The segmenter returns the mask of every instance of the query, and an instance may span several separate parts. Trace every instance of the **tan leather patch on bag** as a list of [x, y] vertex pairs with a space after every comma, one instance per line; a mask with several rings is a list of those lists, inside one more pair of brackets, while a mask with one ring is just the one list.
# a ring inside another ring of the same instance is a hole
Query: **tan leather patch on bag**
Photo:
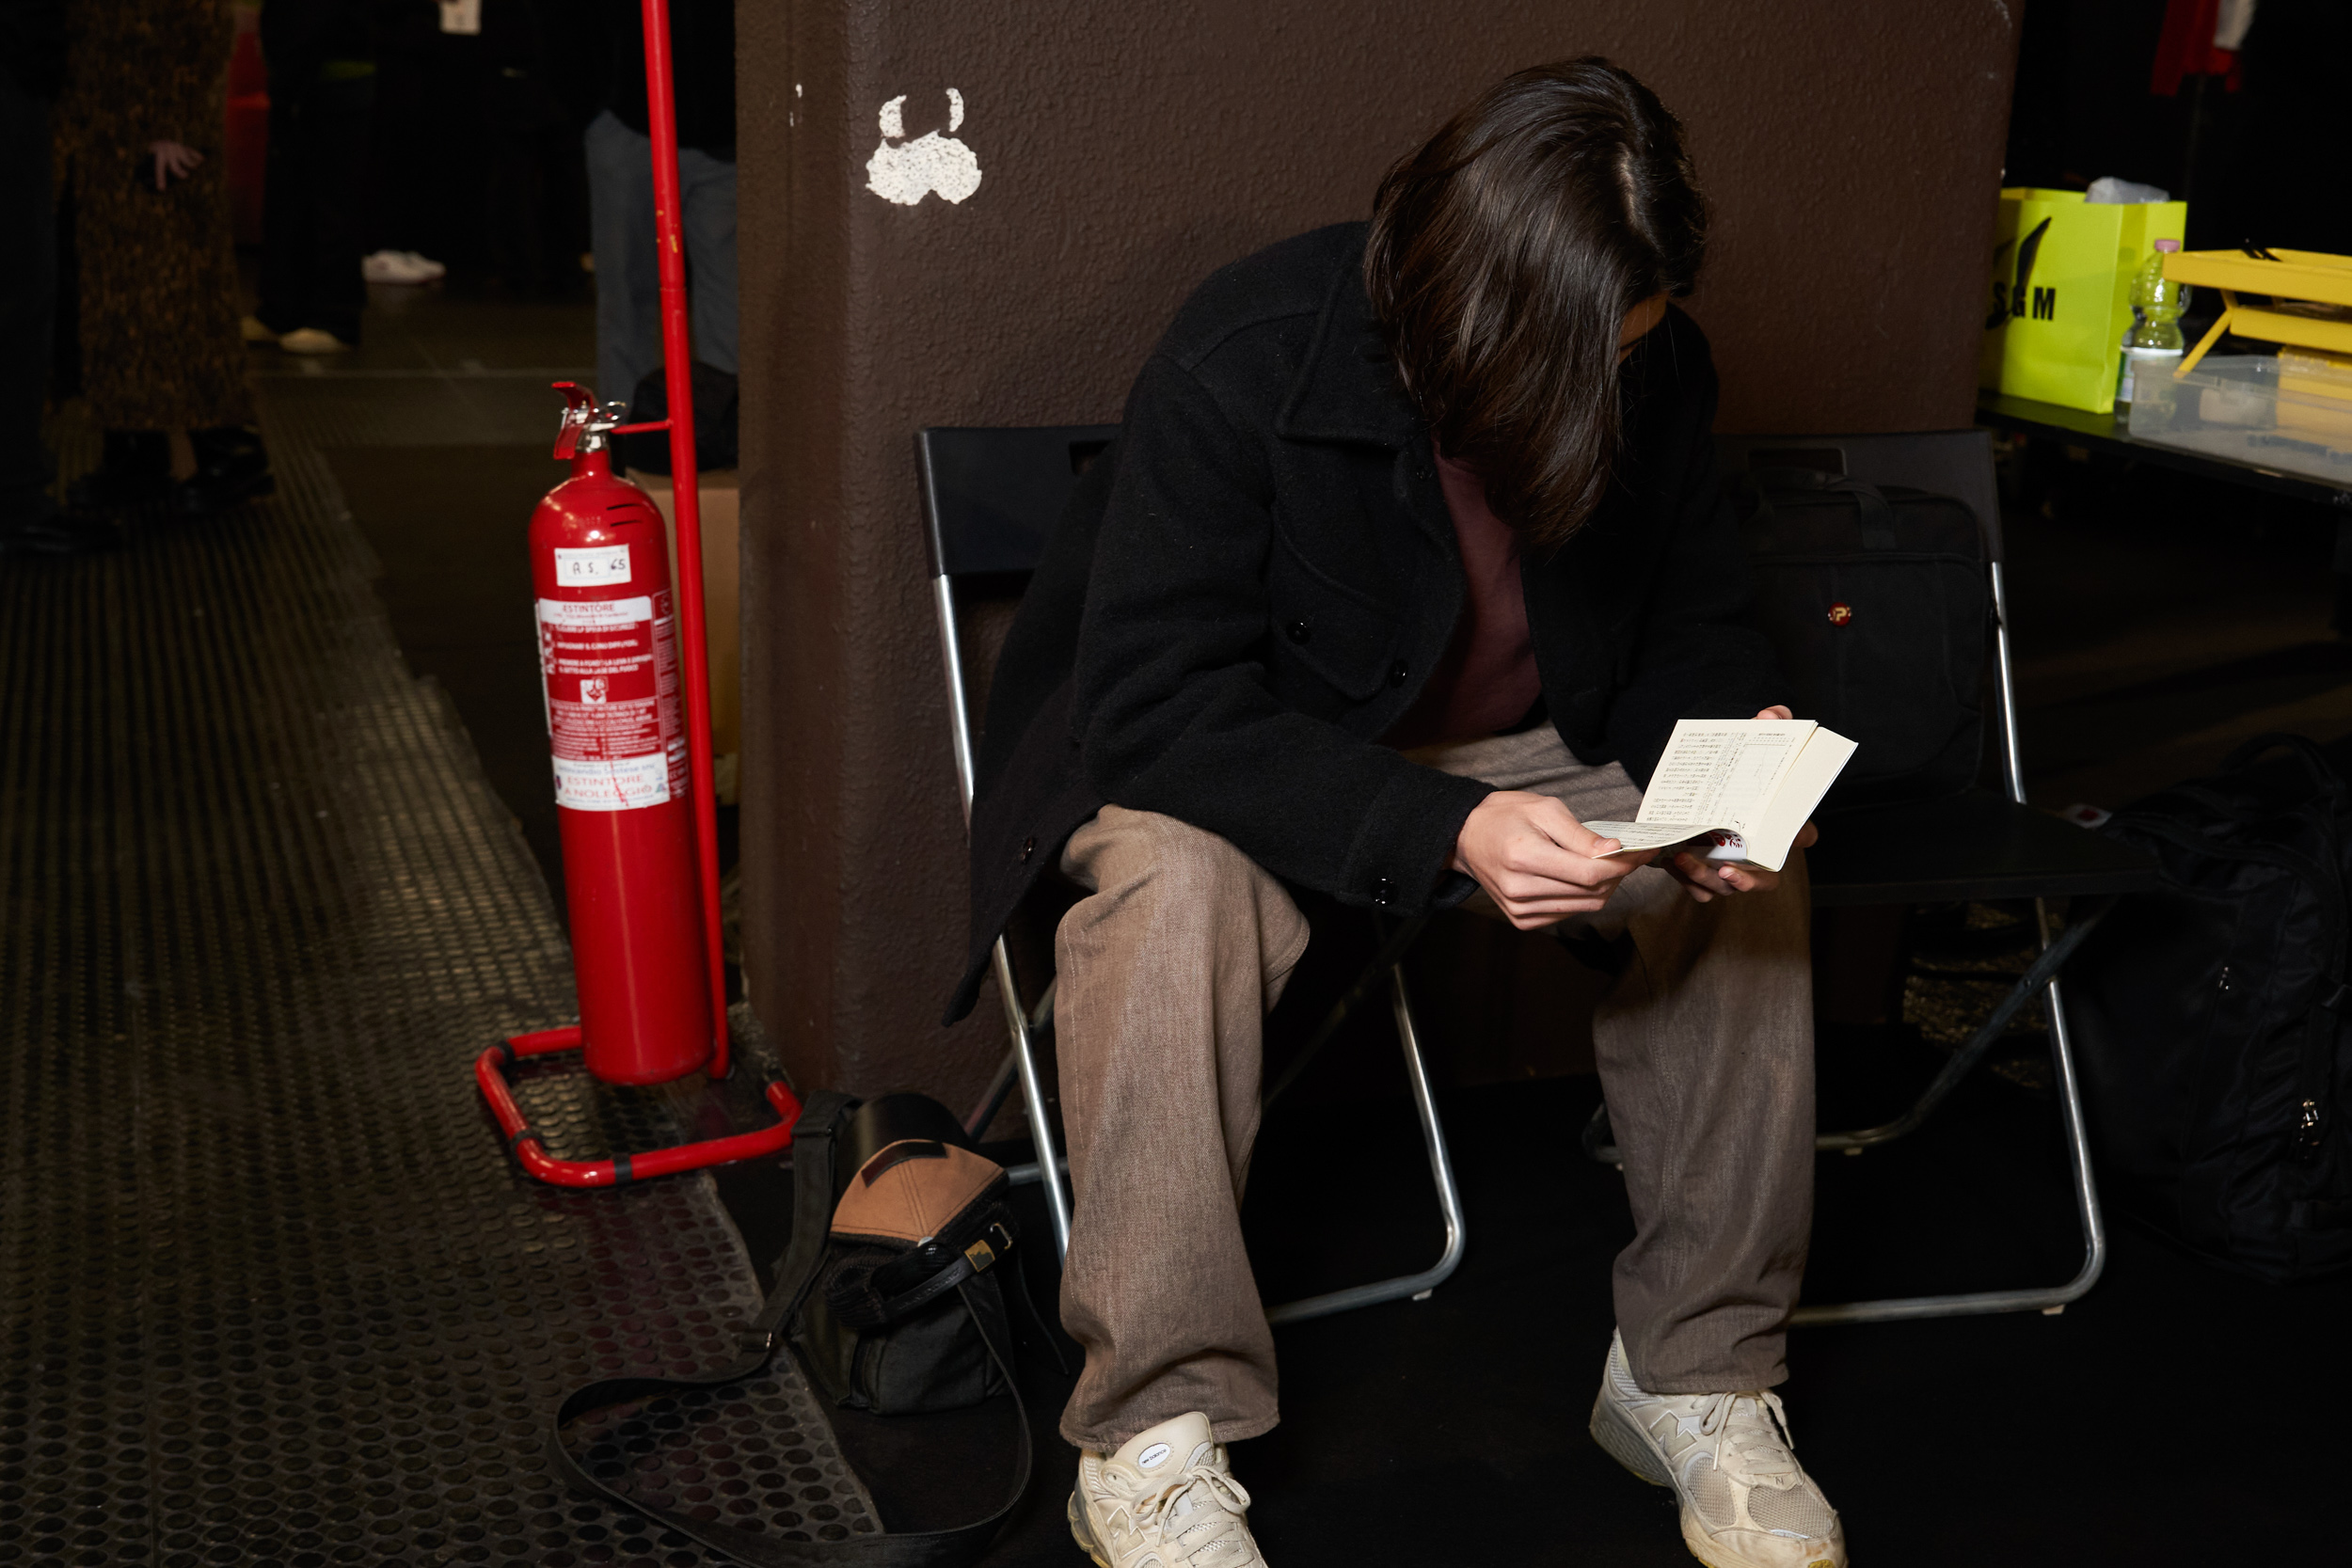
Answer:
[[930, 1140], [902, 1138], [877, 1151], [851, 1180], [833, 1216], [832, 1233], [835, 1236], [914, 1243], [936, 1234], [1003, 1176], [1002, 1166], [968, 1150]]

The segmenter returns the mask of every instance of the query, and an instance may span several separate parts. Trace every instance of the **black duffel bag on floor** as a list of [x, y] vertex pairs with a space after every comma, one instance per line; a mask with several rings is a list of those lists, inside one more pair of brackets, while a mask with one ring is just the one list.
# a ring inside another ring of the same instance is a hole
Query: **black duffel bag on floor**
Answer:
[[2317, 1278], [2352, 1269], [2352, 1163], [2339, 1121], [2345, 1069], [2346, 886], [2352, 868], [2352, 787], [2323, 749], [2300, 736], [2267, 734], [2238, 749], [2213, 777], [2169, 788], [2118, 814], [2101, 830], [2157, 860], [2165, 890], [2122, 899], [2074, 959], [2065, 981], [2069, 1021], [2076, 1027], [2090, 1127], [2117, 1202], [2210, 1259], [2278, 1283]]

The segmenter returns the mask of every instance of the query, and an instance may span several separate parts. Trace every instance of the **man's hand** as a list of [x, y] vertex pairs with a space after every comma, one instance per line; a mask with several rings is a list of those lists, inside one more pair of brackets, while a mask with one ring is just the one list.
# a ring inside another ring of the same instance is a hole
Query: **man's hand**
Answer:
[[204, 155], [189, 146], [171, 140], [158, 140], [149, 144], [148, 150], [153, 156], [155, 188], [160, 192], [167, 188], [167, 179], [186, 179], [204, 162]]
[[[1734, 894], [1771, 891], [1778, 885], [1779, 874], [1754, 867], [1714, 864], [1685, 851], [1660, 864], [1677, 879], [1695, 902], [1704, 903]], [[1756, 720], [1788, 721], [1793, 717], [1788, 707], [1774, 705], [1756, 713]], [[1810, 847], [1818, 839], [1818, 829], [1808, 821], [1793, 842], [1796, 848]]]
[[1560, 801], [1541, 794], [1499, 790], [1486, 797], [1472, 811], [1458, 834], [1451, 867], [1475, 878], [1516, 927], [1531, 930], [1547, 927], [1568, 916], [1599, 911], [1621, 880], [1648, 859], [1638, 855], [1611, 860], [1594, 858], [1617, 847], [1617, 841], [1595, 836]]

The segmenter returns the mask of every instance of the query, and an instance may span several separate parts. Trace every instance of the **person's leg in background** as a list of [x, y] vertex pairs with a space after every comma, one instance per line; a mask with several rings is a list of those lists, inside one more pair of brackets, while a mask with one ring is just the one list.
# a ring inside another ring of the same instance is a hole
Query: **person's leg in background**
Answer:
[[[1069, 1506], [1073, 1533], [1103, 1561], [1127, 1560], [1138, 1530], [1166, 1529], [1181, 1561], [1255, 1564], [1246, 1523], [1247, 1496], [1232, 1480], [1221, 1444], [1267, 1432], [1278, 1420], [1274, 1348], [1242, 1237], [1239, 1205], [1259, 1122], [1263, 1022], [1309, 942], [1308, 925], [1279, 883], [1224, 839], [1164, 816], [1107, 805], [1069, 841], [1060, 869], [1089, 894], [1064, 915], [1056, 935], [1057, 1053], [1074, 1207], [1060, 1298], [1062, 1323], [1085, 1351], [1086, 1364], [1061, 1422], [1062, 1434], [1081, 1449], [1079, 1483]], [[1145, 1525], [1129, 1503], [1173, 1489], [1175, 1497]]]
[[56, 464], [40, 436], [54, 342], [57, 269], [56, 214], [48, 101], [23, 88], [5, 67], [0, 67], [0, 211], [15, 228], [19, 263], [8, 269], [0, 294], [0, 552], [77, 553], [113, 543], [113, 531], [103, 523], [63, 516], [49, 495]]
[[658, 263], [654, 231], [650, 138], [636, 134], [607, 111], [591, 122], [583, 136], [589, 180], [593, 248], [596, 261], [597, 397], [606, 401], [630, 401], [640, 381], [661, 363]]
[[302, 85], [274, 71], [270, 79], [262, 244], [256, 316], [273, 336], [281, 337], [306, 325], [309, 238], [313, 226], [305, 142], [308, 129]]
[[328, 61], [324, 78], [311, 86], [305, 98], [304, 175], [310, 224], [302, 261], [303, 326], [326, 333], [346, 346], [360, 342], [366, 293], [361, 268], [365, 238], [368, 152], [376, 87], [373, 61]]
[[739, 374], [738, 268], [736, 251], [737, 202], [735, 163], [691, 149], [680, 150], [683, 223], [691, 277], [691, 308], [693, 358], [731, 375]]

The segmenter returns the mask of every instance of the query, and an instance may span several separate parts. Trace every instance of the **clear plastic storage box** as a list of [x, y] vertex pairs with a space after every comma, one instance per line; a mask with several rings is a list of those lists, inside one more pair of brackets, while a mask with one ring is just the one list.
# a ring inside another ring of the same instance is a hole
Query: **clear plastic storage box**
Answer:
[[2128, 428], [2133, 438], [2331, 482], [2352, 490], [2352, 370], [2313, 356], [2289, 355], [2282, 356], [2208, 356], [2183, 377], [2143, 367], [2136, 381]]

